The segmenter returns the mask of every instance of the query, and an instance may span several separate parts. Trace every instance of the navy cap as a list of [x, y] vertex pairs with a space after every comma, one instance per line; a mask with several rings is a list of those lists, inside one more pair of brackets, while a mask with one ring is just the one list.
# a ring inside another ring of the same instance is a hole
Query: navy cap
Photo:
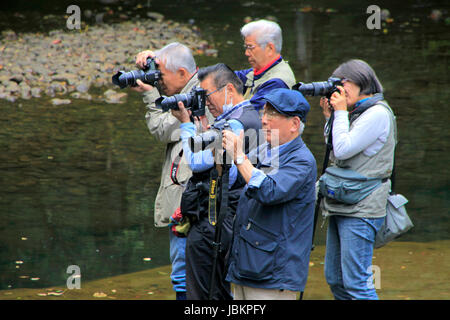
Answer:
[[262, 99], [269, 103], [280, 113], [287, 116], [299, 116], [302, 122], [306, 122], [306, 116], [310, 109], [310, 105], [304, 97], [299, 91], [292, 90], [284, 88], [279, 88], [272, 90], [263, 96]]

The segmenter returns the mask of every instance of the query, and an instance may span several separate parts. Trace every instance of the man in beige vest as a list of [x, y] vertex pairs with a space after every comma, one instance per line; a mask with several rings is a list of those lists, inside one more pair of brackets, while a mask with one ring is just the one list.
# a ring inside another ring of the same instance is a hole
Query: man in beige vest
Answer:
[[[179, 184], [175, 183], [171, 176], [172, 165], [182, 149], [182, 144], [180, 136], [180, 122], [169, 112], [163, 112], [155, 106], [155, 100], [161, 96], [156, 88], [137, 80], [138, 87], [134, 90], [144, 93], [144, 101], [147, 105], [148, 109], [145, 117], [150, 133], [162, 142], [166, 144], [165, 157], [162, 169], [161, 182], [155, 201], [154, 216], [155, 227], [167, 227], [171, 221], [171, 217], [180, 205], [182, 193], [184, 189], [183, 185], [188, 181], [192, 173], [184, 157], [181, 157], [176, 176], [176, 180]], [[139, 53], [136, 57], [136, 65], [143, 68], [148, 57], [154, 57], [162, 76], [161, 83], [161, 94], [168, 96], [181, 93], [188, 93], [199, 84], [197, 77], [197, 66], [189, 48], [175, 41], [155, 52], [147, 50]], [[178, 237], [170, 232], [170, 256], [172, 264], [171, 280], [178, 299], [185, 299], [185, 250], [186, 238]], [[207, 111], [207, 117], [213, 120], [211, 114]]]
[[264, 20], [259, 20], [248, 23], [241, 28], [241, 34], [244, 40], [245, 53], [252, 68], [238, 71], [235, 72], [244, 84], [244, 98], [249, 99], [256, 109], [261, 112], [264, 105], [263, 96], [272, 90], [278, 88], [290, 88], [296, 83], [294, 73], [286, 61], [281, 57], [282, 41], [282, 34], [281, 29], [278, 24], [272, 21]]

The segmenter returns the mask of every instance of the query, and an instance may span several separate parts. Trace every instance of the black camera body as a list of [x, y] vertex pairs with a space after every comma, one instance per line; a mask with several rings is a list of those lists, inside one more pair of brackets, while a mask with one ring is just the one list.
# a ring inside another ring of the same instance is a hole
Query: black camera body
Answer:
[[156, 107], [162, 109], [163, 112], [166, 112], [172, 109], [174, 110], [178, 110], [178, 102], [182, 101], [186, 109], [190, 109], [193, 116], [201, 116], [205, 115], [206, 99], [206, 90], [199, 87], [195, 87], [189, 93], [185, 94], [176, 94], [170, 97], [164, 96], [156, 99], [155, 103]]
[[192, 152], [197, 152], [201, 150], [204, 150], [215, 142], [220, 143], [220, 148], [221, 146], [222, 130], [231, 130], [229, 123], [224, 119], [213, 123], [209, 130], [190, 138], [189, 143]]
[[153, 86], [158, 88], [159, 85], [158, 82], [161, 78], [161, 72], [158, 68], [158, 66], [153, 58], [147, 58], [146, 65], [145, 69], [141, 70], [140, 69], [127, 72], [122, 71], [118, 71], [112, 78], [113, 84], [118, 85], [122, 89], [128, 86], [132, 86], [133, 87], [137, 86], [136, 80], [140, 80], [145, 83]]
[[330, 99], [331, 95], [335, 92], [339, 92], [338, 86], [342, 86], [342, 80], [339, 78], [330, 77], [327, 81], [316, 82], [308, 83], [304, 83], [300, 82], [292, 87], [293, 90], [297, 90], [305, 96], [324, 96]]

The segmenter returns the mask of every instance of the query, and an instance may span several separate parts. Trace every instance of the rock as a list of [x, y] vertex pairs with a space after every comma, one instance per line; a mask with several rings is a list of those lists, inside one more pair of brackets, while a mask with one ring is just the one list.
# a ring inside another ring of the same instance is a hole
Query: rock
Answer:
[[2, 32], [1, 35], [3, 39], [8, 40], [10, 41], [18, 39], [17, 38], [17, 34], [12, 30], [6, 30]]
[[45, 89], [45, 94], [48, 96], [53, 97], [55, 96], [55, 92], [53, 88], [48, 87], [48, 88]]
[[78, 77], [76, 74], [64, 73], [61, 73], [51, 76], [51, 80], [54, 81], [63, 81], [71, 85], [77, 84], [75, 83], [78, 82]]
[[127, 96], [127, 93], [123, 92], [120, 92], [118, 93], [111, 89], [104, 92], [104, 97], [105, 97], [104, 101], [110, 104], [119, 104], [124, 103]]
[[37, 98], [42, 96], [40, 94], [41, 90], [39, 87], [33, 87], [35, 88], [31, 88], [31, 96]]
[[19, 92], [20, 88], [18, 84], [17, 83], [13, 81], [9, 81], [6, 85], [5, 91], [8, 92], [14, 93], [15, 92]]
[[84, 82], [80, 83], [80, 84], [76, 86], [76, 90], [81, 93], [85, 93], [88, 92], [88, 91], [90, 87], [90, 83], [88, 82]]
[[70, 94], [71, 97], [77, 99], [92, 100], [92, 96], [88, 93], [74, 92]]
[[71, 100], [69, 99], [63, 99], [55, 98], [51, 100], [53, 105], [59, 105], [70, 104], [71, 102]]
[[67, 93], [67, 90], [66, 86], [63, 85], [63, 82], [52, 81], [49, 88], [53, 89], [54, 92], [64, 93], [63, 94]]
[[147, 12], [146, 14], [148, 18], [149, 18], [158, 22], [159, 21], [163, 20], [164, 18], [165, 17], [161, 14], [156, 12]]
[[29, 100], [32, 96], [31, 95], [31, 88], [27, 85], [23, 85], [25, 86], [21, 86], [20, 93], [21, 98]]

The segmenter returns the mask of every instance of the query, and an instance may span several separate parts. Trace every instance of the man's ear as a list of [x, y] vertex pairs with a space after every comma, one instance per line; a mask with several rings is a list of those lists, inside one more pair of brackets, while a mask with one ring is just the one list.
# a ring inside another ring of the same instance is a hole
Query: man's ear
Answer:
[[276, 51], [274, 43], [270, 42], [266, 45], [266, 48], [264, 49], [269, 50], [270, 53], [274, 55], [276, 54]]
[[292, 132], [299, 131], [301, 123], [301, 121], [299, 117], [298, 116], [294, 116], [292, 119], [293, 121]]
[[186, 76], [190, 73], [184, 68], [180, 68], [177, 70], [177, 74], [181, 77], [179, 78], [183, 78], [188, 77]]

